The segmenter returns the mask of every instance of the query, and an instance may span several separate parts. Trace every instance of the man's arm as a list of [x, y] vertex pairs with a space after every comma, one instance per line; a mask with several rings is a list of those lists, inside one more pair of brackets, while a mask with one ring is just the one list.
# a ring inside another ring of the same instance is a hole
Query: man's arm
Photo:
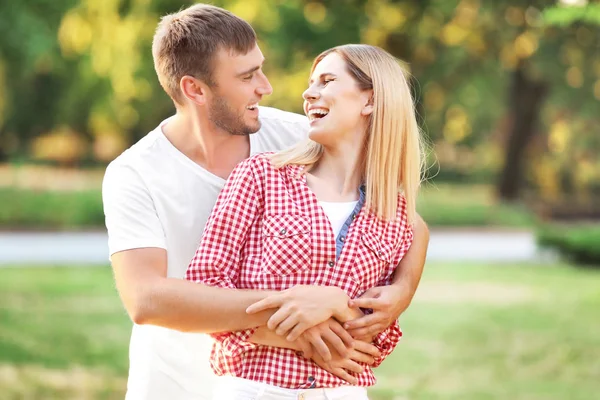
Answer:
[[218, 288], [174, 278], [167, 278], [167, 251], [159, 248], [143, 248], [119, 252], [112, 255], [112, 263], [117, 288], [124, 305], [133, 322], [140, 324], [151, 324], [182, 331], [211, 333], [215, 332], [240, 330], [265, 324], [274, 310], [270, 310], [250, 315], [244, 312], [249, 305], [266, 297], [270, 293], [266, 291], [249, 291]]
[[425, 222], [420, 215], [416, 214], [416, 218], [413, 227], [413, 241], [411, 246], [400, 262], [395, 272], [392, 285], [406, 291], [406, 299], [409, 301], [404, 309], [407, 308], [415, 294], [421, 279], [426, 259], [427, 251], [430, 237], [429, 230]]

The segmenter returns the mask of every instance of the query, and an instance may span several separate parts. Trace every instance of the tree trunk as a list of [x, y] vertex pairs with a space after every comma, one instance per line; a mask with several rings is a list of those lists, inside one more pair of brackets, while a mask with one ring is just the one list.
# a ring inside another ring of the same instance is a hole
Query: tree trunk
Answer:
[[503, 169], [500, 174], [497, 190], [500, 199], [510, 201], [517, 200], [524, 181], [525, 153], [535, 134], [536, 127], [539, 120], [542, 105], [548, 91], [547, 83], [532, 80], [525, 74], [525, 65], [520, 62], [513, 74], [511, 90], [509, 97], [509, 108], [512, 122], [506, 146]]

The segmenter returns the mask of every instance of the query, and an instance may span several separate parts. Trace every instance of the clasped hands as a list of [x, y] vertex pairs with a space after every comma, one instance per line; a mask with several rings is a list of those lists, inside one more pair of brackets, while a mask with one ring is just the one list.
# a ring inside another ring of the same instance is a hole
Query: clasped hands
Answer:
[[[360, 373], [364, 369], [359, 363], [371, 365], [380, 354], [379, 350], [372, 343], [374, 337], [391, 325], [406, 308], [409, 302], [403, 290], [396, 286], [373, 287], [357, 299], [350, 299], [344, 291], [335, 286], [319, 286], [297, 285], [291, 288], [272, 295], [248, 307], [246, 311], [250, 314], [271, 309], [277, 309], [267, 322], [268, 328], [298, 346], [306, 358], [310, 358], [323, 368], [352, 384], [357, 381], [349, 372]], [[364, 315], [360, 308], [373, 310], [372, 314]]]

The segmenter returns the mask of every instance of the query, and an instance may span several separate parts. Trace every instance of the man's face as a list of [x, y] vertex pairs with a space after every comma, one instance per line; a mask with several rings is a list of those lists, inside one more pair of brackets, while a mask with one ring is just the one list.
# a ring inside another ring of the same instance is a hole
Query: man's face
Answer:
[[261, 126], [258, 116], [259, 115], [258, 104], [264, 95], [272, 94], [272, 87], [261, 69], [265, 58], [257, 45], [245, 55], [234, 54], [228, 50], [220, 49], [217, 53], [214, 64], [213, 77], [214, 85], [211, 89], [211, 96], [208, 104], [209, 110], [209, 118], [216, 126], [233, 135], [247, 135], [257, 132]]

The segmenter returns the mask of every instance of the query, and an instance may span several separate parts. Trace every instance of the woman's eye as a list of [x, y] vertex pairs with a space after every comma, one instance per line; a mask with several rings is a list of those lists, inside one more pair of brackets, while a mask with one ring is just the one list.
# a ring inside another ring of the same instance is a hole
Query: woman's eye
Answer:
[[323, 85], [326, 86], [327, 86], [327, 84], [333, 81], [333, 79], [325, 79]]

